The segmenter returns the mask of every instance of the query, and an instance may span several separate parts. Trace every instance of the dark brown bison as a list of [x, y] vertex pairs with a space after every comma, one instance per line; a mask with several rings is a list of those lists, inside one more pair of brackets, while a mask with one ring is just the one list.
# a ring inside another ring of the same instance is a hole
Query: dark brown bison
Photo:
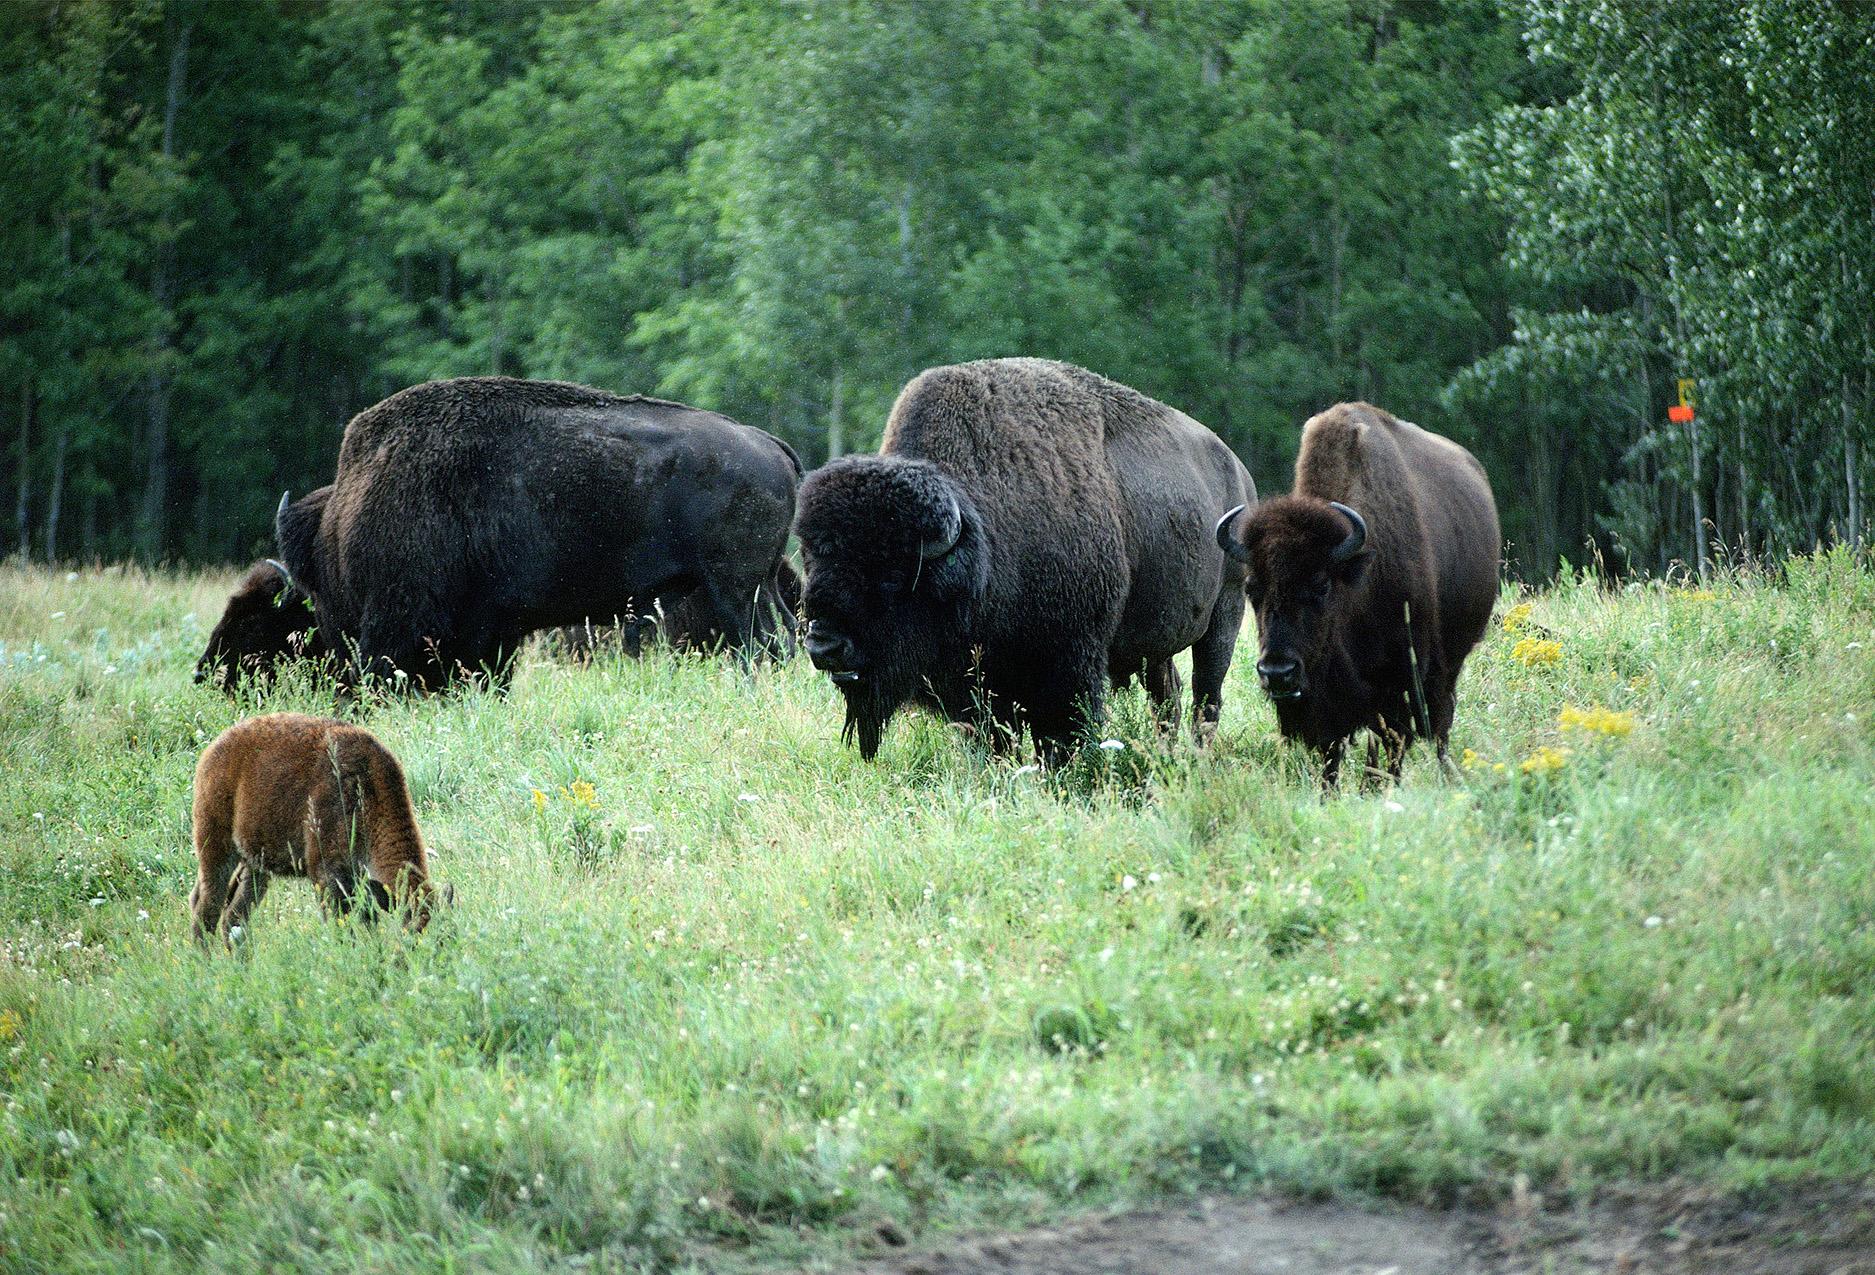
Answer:
[[[557, 633], [564, 650], [577, 659], [588, 659], [598, 647], [616, 644], [629, 658], [638, 659], [648, 644], [658, 639], [674, 650], [705, 653], [721, 648], [726, 636], [714, 621], [705, 602], [697, 593], [690, 593], [667, 605], [655, 602], [647, 607], [636, 603], [623, 614], [562, 627]], [[773, 622], [779, 647], [786, 653], [792, 652], [793, 634], [800, 608], [801, 580], [794, 567], [785, 558], [778, 563], [774, 574], [762, 586], [755, 605]]]
[[387, 678], [400, 673], [429, 688], [464, 670], [502, 677], [525, 634], [628, 611], [633, 602], [691, 594], [731, 649], [768, 646], [777, 636], [754, 600], [783, 553], [801, 470], [795, 454], [777, 438], [714, 413], [642, 396], [623, 396], [562, 382], [463, 377], [408, 388], [356, 416], [346, 428], [329, 500], [320, 508], [283, 502], [275, 525], [282, 560], [315, 602], [320, 631], [347, 651], [355, 672]]
[[[235, 587], [195, 669], [195, 682], [212, 682], [231, 694], [244, 678], [263, 684], [271, 682], [282, 662], [300, 657], [324, 662], [331, 654], [315, 622], [311, 597], [295, 586], [283, 564], [269, 558], [254, 563]], [[321, 503], [329, 487], [308, 495], [307, 501]]]
[[845, 734], [871, 759], [892, 712], [910, 700], [960, 721], [987, 722], [999, 747], [1028, 725], [1046, 759], [1056, 762], [1084, 724], [1102, 716], [1106, 687], [1142, 674], [1161, 720], [1177, 720], [1179, 687], [1172, 657], [1192, 647], [1194, 730], [1201, 735], [1214, 724], [1242, 613], [1241, 569], [1219, 550], [1211, 534], [1217, 509], [1255, 499], [1253, 482], [1231, 451], [1206, 428], [1170, 407], [1076, 366], [1034, 359], [1000, 359], [925, 370], [903, 390], [891, 414], [880, 455], [838, 459], [807, 477], [796, 524], [805, 566], [806, 644], [814, 664], [831, 675], [846, 700]]
[[329, 912], [348, 913], [361, 886], [378, 908], [402, 907], [412, 928], [422, 930], [432, 916], [435, 894], [403, 771], [396, 758], [367, 730], [334, 720], [281, 712], [247, 719], [222, 732], [203, 752], [194, 775], [193, 833], [199, 876], [189, 898], [195, 934], [203, 942], [216, 933], [226, 940], [264, 895], [273, 875], [299, 876], [313, 880]]
[[1445, 762], [1460, 666], [1487, 626], [1497, 592], [1501, 539], [1493, 495], [1483, 468], [1466, 449], [1366, 403], [1340, 404], [1312, 418], [1304, 427], [1292, 494], [1264, 502], [1246, 515], [1234, 508], [1217, 525], [1218, 544], [1249, 570], [1246, 587], [1260, 631], [1259, 682], [1273, 702], [1283, 736], [1300, 739], [1324, 754], [1324, 783], [1334, 785], [1348, 738], [1365, 727], [1386, 746], [1388, 770], [1397, 777], [1412, 739], [1430, 735]]

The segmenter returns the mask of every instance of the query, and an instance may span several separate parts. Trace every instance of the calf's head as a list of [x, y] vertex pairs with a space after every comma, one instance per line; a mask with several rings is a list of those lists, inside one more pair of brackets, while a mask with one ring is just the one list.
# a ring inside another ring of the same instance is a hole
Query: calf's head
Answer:
[[240, 677], [270, 678], [283, 660], [323, 653], [325, 648], [319, 640], [309, 597], [295, 586], [282, 564], [269, 559], [255, 563], [237, 584], [195, 670], [195, 682], [212, 682], [231, 692]]
[[807, 573], [801, 603], [806, 624], [805, 645], [815, 667], [829, 674], [845, 698], [846, 720], [843, 734], [868, 760], [876, 754], [885, 722], [948, 657], [966, 650], [973, 616], [987, 586], [988, 559], [981, 520], [967, 495], [954, 482], [928, 463], [885, 456], [843, 458], [809, 475], [801, 489], [796, 525]]
[[1260, 637], [1258, 678], [1271, 700], [1296, 700], [1308, 691], [1310, 668], [1318, 665], [1333, 636], [1348, 592], [1359, 584], [1371, 558], [1365, 521], [1357, 511], [1341, 503], [1300, 496], [1286, 496], [1264, 502], [1246, 516], [1241, 505], [1225, 514], [1216, 527], [1217, 542], [1224, 552], [1247, 568], [1245, 591], [1257, 619]]

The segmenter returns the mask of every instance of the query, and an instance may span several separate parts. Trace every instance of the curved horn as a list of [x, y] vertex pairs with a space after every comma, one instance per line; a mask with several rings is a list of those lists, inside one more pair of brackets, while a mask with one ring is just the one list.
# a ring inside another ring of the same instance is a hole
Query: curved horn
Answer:
[[1231, 526], [1237, 516], [1245, 510], [1246, 505], [1241, 503], [1231, 509], [1218, 520], [1215, 527], [1215, 538], [1219, 549], [1232, 559], [1238, 562], [1247, 564], [1250, 556], [1242, 544], [1231, 533]]
[[282, 561], [272, 558], [265, 558], [264, 562], [273, 568], [290, 584], [292, 580], [291, 572]]
[[277, 507], [274, 521], [276, 537], [276, 543], [283, 543], [284, 521], [290, 502], [290, 489], [283, 492], [279, 503]]
[[920, 560], [928, 561], [942, 556], [954, 548], [961, 534], [962, 526], [961, 512], [954, 496], [947, 496], [948, 506], [942, 529], [938, 535], [923, 542], [920, 547]]
[[1350, 534], [1332, 552], [1331, 558], [1335, 562], [1344, 562], [1363, 549], [1367, 536], [1367, 526], [1362, 516], [1352, 508], [1339, 502], [1331, 501], [1330, 506], [1347, 518], [1352, 527]]

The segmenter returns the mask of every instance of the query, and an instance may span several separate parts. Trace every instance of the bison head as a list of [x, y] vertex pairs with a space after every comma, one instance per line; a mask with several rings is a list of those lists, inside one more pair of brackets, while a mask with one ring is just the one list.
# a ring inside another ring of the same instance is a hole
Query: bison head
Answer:
[[255, 563], [238, 583], [197, 664], [195, 682], [211, 681], [230, 692], [241, 677], [271, 678], [280, 661], [304, 655], [318, 655], [325, 651], [312, 617], [310, 597], [297, 588], [281, 564], [270, 559]]
[[1257, 670], [1260, 684], [1271, 700], [1297, 700], [1307, 691], [1309, 668], [1318, 663], [1333, 633], [1337, 595], [1359, 584], [1373, 553], [1365, 547], [1367, 528], [1361, 515], [1346, 505], [1303, 496], [1287, 496], [1265, 501], [1244, 517], [1242, 505], [1226, 514], [1217, 525], [1217, 541], [1226, 554], [1247, 567], [1245, 591], [1255, 613], [1261, 638]]
[[804, 641], [814, 666], [829, 674], [846, 700], [845, 739], [857, 742], [863, 758], [873, 758], [888, 718], [954, 658], [966, 658], [973, 616], [987, 586], [988, 559], [981, 520], [965, 491], [931, 464], [886, 455], [840, 459], [810, 475], [801, 488], [796, 525], [806, 570], [801, 610], [808, 623]]

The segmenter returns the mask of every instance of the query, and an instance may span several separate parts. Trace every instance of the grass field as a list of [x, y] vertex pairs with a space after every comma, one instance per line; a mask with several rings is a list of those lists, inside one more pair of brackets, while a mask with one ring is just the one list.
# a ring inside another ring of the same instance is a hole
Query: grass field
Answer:
[[1137, 695], [1120, 697], [1106, 747], [1052, 776], [986, 756], [936, 721], [900, 717], [872, 766], [840, 745], [837, 695], [803, 660], [748, 676], [733, 664], [667, 656], [575, 667], [532, 655], [506, 699], [479, 693], [369, 705], [356, 713], [405, 760], [422, 824], [460, 901], [426, 936], [323, 922], [304, 883], [279, 884], [235, 955], [201, 953], [187, 937], [190, 778], [197, 751], [225, 725], [260, 708], [331, 709], [303, 682], [238, 706], [189, 679], [232, 575], [0, 570], [0, 1271], [680, 1269], [837, 1262], [874, 1228], [1020, 1223], [1074, 1205], [1233, 1187], [1446, 1201], [1504, 1194], [1518, 1175], [1552, 1193], [1673, 1177], [1732, 1189], [1867, 1177], [1875, 1157], [1875, 569], [1839, 551], [1696, 589], [1570, 581], [1505, 604], [1461, 682], [1453, 782], [1417, 751], [1400, 786], [1320, 799], [1309, 759], [1279, 743], [1241, 647], [1215, 748], [1160, 747]]

